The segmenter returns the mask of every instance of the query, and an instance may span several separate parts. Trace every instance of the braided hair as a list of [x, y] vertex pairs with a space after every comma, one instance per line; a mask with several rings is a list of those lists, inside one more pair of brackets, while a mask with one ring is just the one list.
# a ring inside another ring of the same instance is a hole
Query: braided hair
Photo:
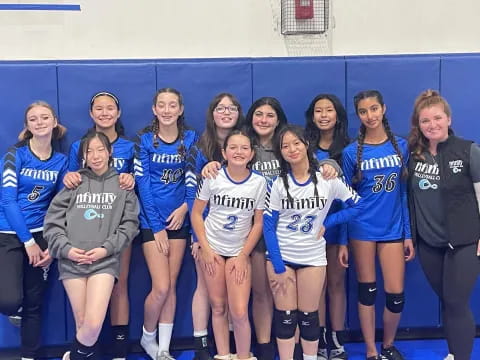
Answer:
[[314, 196], [318, 198], [318, 188], [317, 190], [318, 179], [316, 174], [318, 167], [318, 162], [311, 147], [310, 147], [305, 135], [305, 131], [301, 126], [287, 124], [279, 130], [278, 135], [274, 139], [274, 151], [277, 158], [280, 159], [280, 168], [281, 166], [280, 176], [287, 193], [287, 199], [290, 201], [294, 201], [289, 192], [288, 179], [288, 174], [291, 170], [291, 166], [283, 157], [281, 151], [283, 139], [286, 133], [291, 133], [301, 141], [305, 145], [309, 164], [309, 168], [308, 170], [310, 178], [314, 185]]
[[[362, 174], [361, 167], [363, 152], [363, 148], [366, 132], [366, 128], [363, 124], [360, 126], [359, 135], [357, 141], [357, 149], [356, 158], [357, 170], [352, 183], [359, 183], [362, 179]], [[386, 134], [401, 162], [401, 174], [404, 179], [407, 175], [407, 169], [401, 152], [396, 139], [390, 127], [387, 117], [383, 114], [382, 123]], [[354, 105], [358, 116], [358, 110], [359, 102], [367, 98], [375, 98], [382, 107], [383, 108], [385, 106], [383, 97], [378, 90], [365, 90], [356, 94], [354, 98]]]

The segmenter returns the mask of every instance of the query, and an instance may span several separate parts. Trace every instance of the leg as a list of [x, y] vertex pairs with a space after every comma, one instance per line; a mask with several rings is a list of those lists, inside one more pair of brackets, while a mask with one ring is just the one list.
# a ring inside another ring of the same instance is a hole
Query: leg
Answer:
[[158, 355], [163, 351], [168, 352], [169, 350], [170, 343], [174, 320], [176, 305], [176, 283], [181, 266], [186, 246], [186, 239], [169, 239], [170, 247], [168, 256], [168, 260], [170, 279], [170, 285], [167, 297], [160, 313], [159, 322], [159, 344]]
[[118, 280], [113, 289], [112, 296], [110, 302], [110, 317], [112, 328], [113, 342], [113, 352], [115, 358], [126, 358], [128, 350], [128, 335], [129, 313], [128, 280], [129, 269], [132, 249], [132, 244], [122, 252], [120, 259], [120, 274]]
[[63, 284], [71, 305], [76, 327], [77, 333], [83, 325], [85, 314], [86, 301], [87, 287], [87, 278], [78, 278], [74, 279], [67, 279], [63, 280]]
[[192, 315], [194, 335], [194, 343], [197, 360], [207, 360], [210, 356], [208, 352], [208, 325], [210, 314], [210, 305], [208, 299], [208, 294], [203, 272], [201, 268], [200, 260], [195, 260], [195, 264], [197, 279], [197, 284], [192, 301]]
[[208, 292], [209, 300], [212, 310], [212, 323], [217, 353], [220, 356], [224, 356], [230, 354], [229, 343], [229, 333], [227, 312], [227, 291], [225, 275], [225, 261], [221, 259], [219, 264], [216, 264], [216, 267], [214, 275], [209, 275], [203, 268], [202, 270]]
[[362, 332], [366, 346], [367, 357], [376, 356], [378, 353], [375, 344], [375, 308], [374, 308], [376, 289], [375, 257], [376, 253], [376, 243], [372, 241], [351, 240], [351, 246], [355, 261], [358, 285], [359, 287], [359, 302], [358, 306], [359, 316]]
[[273, 300], [268, 281], [266, 271], [266, 265], [265, 254], [259, 251], [255, 251], [251, 253], [252, 273], [256, 275], [252, 279], [252, 291], [253, 295], [252, 300], [252, 312], [257, 340], [257, 344], [263, 344], [270, 343], [271, 339], [271, 327], [273, 316]]
[[[288, 283], [285, 293], [273, 293], [273, 298], [275, 306], [274, 322], [276, 329], [277, 344], [279, 353], [280, 360], [290, 360], [293, 358], [295, 343], [295, 331], [297, 327], [297, 290], [296, 283]], [[267, 261], [267, 275], [270, 280], [274, 274], [273, 266], [270, 261]], [[288, 267], [286, 271], [293, 277], [296, 277], [295, 271]]]
[[324, 285], [326, 274], [326, 266], [318, 266], [314, 267], [308, 267], [297, 270], [297, 293], [299, 316], [299, 324], [302, 348], [305, 355], [316, 356], [317, 353], [319, 333], [318, 314], [318, 305]]
[[454, 250], [448, 250], [445, 257], [443, 289], [443, 314], [446, 333], [450, 351], [455, 356], [455, 360], [469, 360], [471, 356], [475, 331], [475, 321], [470, 306], [470, 298], [477, 279], [480, 272], [480, 261], [476, 255], [477, 244], [459, 247]]
[[225, 270], [225, 276], [227, 288], [228, 307], [234, 330], [236, 348], [236, 352], [239, 359], [245, 359], [250, 358], [251, 332], [248, 310], [248, 304], [250, 296], [251, 282], [252, 267], [250, 262], [250, 258], [247, 258], [248, 264], [248, 271], [246, 279], [241, 284], [237, 284], [235, 280], [235, 273], [232, 269], [236, 258], [231, 258], [226, 261]]
[[[327, 347], [326, 328], [326, 301], [327, 287], [327, 283], [328, 282], [324, 281], [320, 298], [318, 306], [319, 321], [320, 331], [318, 344], [317, 359], [320, 360], [327, 359], [328, 357]], [[328, 260], [328, 254], [327, 256], [327, 261], [329, 265], [330, 260]], [[332, 307], [332, 304], [329, 304], [330, 308]], [[327, 270], [328, 275], [329, 270]]]
[[393, 345], [404, 304], [404, 284], [405, 266], [403, 242], [392, 242], [388, 243], [378, 243], [378, 254], [384, 280], [384, 285], [386, 296], [386, 305], [383, 318], [384, 325], [383, 346], [387, 348]]
[[0, 313], [7, 315], [15, 314], [22, 304], [23, 298], [24, 259], [25, 255], [25, 251], [15, 235], [7, 234], [0, 234], [0, 270], [2, 274], [9, 274], [12, 276], [2, 276], [0, 282]]

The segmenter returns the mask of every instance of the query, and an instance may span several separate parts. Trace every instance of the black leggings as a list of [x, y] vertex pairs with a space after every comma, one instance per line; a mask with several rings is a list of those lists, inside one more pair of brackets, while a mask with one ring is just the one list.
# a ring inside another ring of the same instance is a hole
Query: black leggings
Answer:
[[441, 248], [431, 247], [419, 238], [418, 243], [418, 254], [422, 267], [431, 286], [442, 302], [442, 311], [443, 323], [450, 353], [454, 355], [456, 360], [470, 360], [475, 334], [475, 321], [470, 306], [470, 298], [480, 270], [480, 260], [476, 255], [477, 243], [470, 245], [458, 247], [453, 250], [449, 248]]
[[[39, 268], [29, 265], [27, 255], [23, 245], [14, 234], [2, 234], [0, 236], [0, 274], [2, 274], [0, 282], [0, 312], [6, 315], [11, 315], [16, 313], [19, 307], [22, 307], [21, 336], [21, 353], [22, 357], [35, 358], [37, 350], [40, 346], [41, 328], [41, 317], [43, 298], [47, 283], [48, 269]], [[34, 238], [42, 250], [46, 248], [47, 244], [41, 236], [42, 232], [34, 233]]]

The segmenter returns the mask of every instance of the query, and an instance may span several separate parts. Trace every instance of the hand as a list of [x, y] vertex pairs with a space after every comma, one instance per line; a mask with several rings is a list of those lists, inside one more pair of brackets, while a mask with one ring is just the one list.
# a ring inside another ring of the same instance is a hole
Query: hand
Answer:
[[34, 266], [41, 260], [42, 256], [42, 251], [40, 247], [35, 243], [36, 244], [26, 247], [25, 248], [29, 261], [30, 265]]
[[215, 275], [216, 265], [216, 264], [220, 263], [220, 259], [219, 255], [215, 253], [212, 249], [208, 247], [208, 249], [202, 248], [201, 253], [201, 259], [204, 267], [208, 275], [213, 276]]
[[321, 166], [322, 172], [321, 170], [322, 177], [326, 180], [330, 180], [338, 177], [338, 173], [337, 171], [332, 165], [328, 164], [324, 164]]
[[168, 236], [165, 230], [162, 230], [154, 234], [154, 240], [158, 251], [166, 256], [168, 255], [169, 251], [169, 243]]
[[246, 278], [248, 273], [248, 267], [249, 259], [247, 255], [240, 251], [239, 255], [234, 258], [233, 265], [231, 269], [230, 268], [230, 273], [235, 272], [235, 281], [237, 285], [241, 285]]
[[349, 264], [348, 263], [349, 254], [348, 253], [348, 247], [345, 245], [341, 245], [339, 246], [338, 255], [338, 260], [341, 266], [345, 268], [348, 268]]
[[64, 176], [63, 180], [63, 184], [64, 184], [66, 188], [70, 190], [75, 189], [79, 186], [82, 181], [81, 175], [77, 172], [69, 172]]
[[281, 294], [286, 295], [288, 286], [291, 284], [295, 284], [296, 281], [294, 277], [286, 271], [284, 273], [278, 274], [274, 274], [270, 280], [270, 284], [272, 291], [273, 294]]
[[320, 240], [321, 240], [324, 235], [326, 230], [325, 226], [322, 225], [320, 228], [320, 229], [317, 235], [317, 239]]
[[198, 242], [193, 242], [191, 246], [191, 253], [195, 261], [199, 260], [199, 258], [201, 255], [201, 250], [200, 246]]
[[201, 174], [203, 178], [206, 178], [215, 179], [218, 174], [218, 172], [221, 168], [221, 164], [217, 161], [213, 161], [208, 163], [203, 167]]
[[92, 262], [92, 263], [96, 261], [106, 257], [107, 255], [107, 251], [106, 249], [102, 247], [100, 247], [92, 249], [85, 253], [85, 255], [89, 257]]
[[120, 173], [119, 176], [119, 185], [121, 189], [129, 191], [133, 189], [135, 185], [135, 181], [134, 176], [128, 173]]
[[187, 203], [183, 203], [183, 204], [172, 212], [166, 220], [168, 224], [166, 228], [166, 229], [171, 230], [179, 230], [182, 226], [184, 222], [188, 209]]
[[88, 256], [86, 254], [85, 250], [80, 249], [73, 247], [69, 250], [67, 257], [69, 259], [79, 264], [92, 264], [92, 262]]
[[407, 262], [413, 260], [415, 256], [415, 250], [414, 248], [412, 239], [405, 239], [404, 242], [404, 247], [405, 261]]
[[48, 267], [51, 263], [53, 260], [53, 259], [49, 254], [49, 252], [47, 248], [45, 251], [43, 251], [41, 256], [41, 260], [34, 264], [34, 267], [42, 267], [40, 268]]

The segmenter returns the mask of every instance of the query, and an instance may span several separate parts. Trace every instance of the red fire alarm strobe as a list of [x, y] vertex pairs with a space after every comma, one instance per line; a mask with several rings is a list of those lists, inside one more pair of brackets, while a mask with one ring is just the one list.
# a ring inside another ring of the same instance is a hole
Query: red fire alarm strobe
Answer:
[[295, 18], [298, 19], [312, 19], [314, 16], [314, 11], [313, 0], [295, 0]]

